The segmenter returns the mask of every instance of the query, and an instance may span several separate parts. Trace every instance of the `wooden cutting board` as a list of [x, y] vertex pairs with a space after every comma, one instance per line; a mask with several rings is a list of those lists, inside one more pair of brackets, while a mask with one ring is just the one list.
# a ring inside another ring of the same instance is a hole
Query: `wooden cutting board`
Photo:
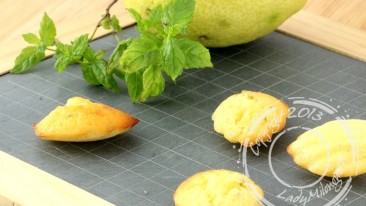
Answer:
[[35, 167], [7, 154], [1, 151], [0, 152], [0, 163], [1, 167], [0, 172], [0, 206], [58, 206], [73, 205], [82, 206], [112, 206], [112, 204], [96, 196], [58, 178]]
[[[22, 39], [21, 34], [29, 32], [38, 32], [39, 24], [44, 12], [48, 13], [50, 17], [54, 20], [59, 32], [57, 37], [65, 41], [73, 39], [75, 36], [86, 33], [91, 33], [106, 8], [112, 0], [55, 0], [51, 1], [45, 0], [1, 0], [0, 5], [2, 11], [0, 14], [0, 23], [1, 27], [0, 36], [0, 75], [5, 73], [11, 69], [15, 58], [26, 43]], [[304, 8], [279, 27], [278, 31], [294, 36], [335, 51], [366, 62], [366, 0], [308, 0]], [[112, 13], [117, 15], [121, 21], [121, 26], [127, 26], [134, 23], [133, 19], [129, 16], [123, 6], [123, 1], [121, 0], [112, 8]], [[95, 37], [99, 37], [109, 33], [101, 28]]]
[[277, 29], [280, 31], [304, 40], [351, 57], [366, 62], [366, 0], [307, 0], [307, 3], [304, 8], [289, 19]]

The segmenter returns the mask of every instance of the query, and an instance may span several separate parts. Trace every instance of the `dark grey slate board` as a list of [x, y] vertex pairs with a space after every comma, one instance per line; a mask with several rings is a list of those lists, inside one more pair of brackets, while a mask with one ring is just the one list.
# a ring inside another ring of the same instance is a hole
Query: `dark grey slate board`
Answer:
[[[58, 76], [53, 68], [54, 59], [49, 59], [43, 62], [33, 70], [23, 75], [8, 74], [0, 77], [0, 149], [117, 205], [173, 205], [173, 194], [178, 185], [188, 177], [203, 170], [224, 168], [245, 173], [261, 186], [265, 192], [265, 203], [269, 205], [321, 205], [328, 204], [340, 197], [338, 205], [366, 205], [366, 175], [353, 178], [336, 179], [336, 184], [332, 184], [332, 178], [323, 178], [312, 186], [308, 186], [318, 178], [295, 165], [286, 151], [286, 147], [301, 133], [301, 129], [286, 132], [274, 141], [253, 150], [259, 150], [259, 156], [249, 149], [244, 160], [239, 145], [233, 145], [214, 132], [211, 114], [221, 101], [233, 94], [245, 90], [263, 91], [285, 100], [293, 109], [293, 118], [289, 118], [286, 128], [312, 128], [337, 117], [366, 119], [366, 64], [276, 32], [248, 44], [219, 49], [211, 49], [214, 69], [188, 70], [177, 80], [176, 84], [169, 83], [163, 96], [154, 98], [145, 103], [131, 104], [122, 83], [122, 94], [114, 94], [99, 87], [90, 86], [83, 80], [78, 66], [73, 66]], [[56, 106], [65, 104], [66, 100], [73, 96], [83, 96], [95, 101], [104, 103], [130, 113], [141, 120], [139, 124], [125, 134], [107, 140], [88, 143], [69, 143], [42, 141], [33, 134], [32, 124], [39, 121]], [[292, 97], [300, 97], [328, 108], [332, 108], [335, 113], [323, 115], [318, 120], [315, 115], [319, 112], [319, 107], [311, 107], [311, 104], [297, 105]], [[96, 48], [107, 48], [110, 54], [115, 43], [113, 37], [107, 36], [92, 43]], [[133, 27], [125, 30], [123, 37], [137, 35]]]

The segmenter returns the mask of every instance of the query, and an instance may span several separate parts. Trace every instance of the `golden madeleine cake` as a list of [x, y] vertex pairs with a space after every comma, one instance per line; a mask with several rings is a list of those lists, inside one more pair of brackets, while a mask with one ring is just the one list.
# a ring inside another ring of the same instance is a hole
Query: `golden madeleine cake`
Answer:
[[301, 167], [306, 169], [315, 174], [319, 175], [323, 175], [331, 177], [346, 177], [360, 175], [366, 173], [366, 120], [350, 119], [348, 120], [334, 120], [307, 131], [302, 134], [292, 143], [288, 146], [287, 151], [293, 158], [295, 163]]
[[115, 136], [124, 132], [139, 122], [139, 120], [121, 111], [106, 105], [99, 103], [94, 103], [87, 99], [79, 97], [73, 97], [67, 101], [66, 105], [57, 107], [38, 123], [33, 125], [34, 130], [36, 135], [43, 139], [59, 141], [78, 142], [95, 141], [104, 139]]
[[221, 169], [223, 170], [210, 170], [198, 173], [190, 177], [181, 183], [174, 194], [174, 198], [175, 206], [252, 206], [259, 206], [264, 195], [263, 190], [249, 178], [242, 174], [237, 172]]
[[287, 117], [289, 113], [288, 107], [286, 103], [270, 95], [261, 92], [247, 91], [242, 91], [241, 93], [232, 95], [226, 99], [217, 107], [212, 116], [212, 120], [214, 121], [214, 130], [224, 136], [229, 141], [233, 143], [239, 143], [245, 146], [249, 147], [261, 142], [268, 141], [274, 133], [281, 131], [285, 126]]

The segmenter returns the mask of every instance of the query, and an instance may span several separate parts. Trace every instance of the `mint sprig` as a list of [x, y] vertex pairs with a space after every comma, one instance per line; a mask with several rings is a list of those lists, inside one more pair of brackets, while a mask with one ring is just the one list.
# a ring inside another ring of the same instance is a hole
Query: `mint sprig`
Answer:
[[53, 45], [55, 40], [56, 34], [56, 29], [54, 24], [47, 14], [44, 14], [41, 23], [39, 33], [39, 37], [35, 34], [31, 33], [23, 34], [23, 38], [25, 41], [34, 46], [29, 46], [25, 47], [17, 57], [15, 61], [15, 64], [11, 71], [13, 73], [19, 73], [24, 72], [28, 70], [42, 61], [45, 57], [45, 53], [47, 46]]
[[[195, 4], [194, 0], [172, 0], [165, 6], [160, 5], [151, 11], [148, 18], [143, 18], [139, 13], [132, 9], [128, 10], [136, 20], [140, 37], [120, 40], [116, 33], [122, 31], [117, 18], [109, 14], [109, 8], [118, 0], [114, 0], [112, 4], [107, 8], [105, 14], [90, 37], [86, 34], [77, 37], [69, 44], [56, 40], [56, 29], [53, 21], [45, 13], [40, 26], [39, 35], [31, 33], [23, 35], [24, 40], [31, 45], [24, 48], [15, 61], [12, 73], [22, 73], [33, 67], [44, 59], [46, 50], [54, 51], [55, 67], [58, 72], [63, 72], [70, 64], [80, 64], [84, 79], [91, 85], [100, 85], [114, 92], [119, 92], [116, 77], [125, 81], [132, 101], [145, 101], [148, 97], [161, 95], [164, 90], [166, 77], [174, 81], [183, 73], [184, 69], [205, 68], [212, 67], [209, 50], [198, 42], [179, 37], [184, 34], [192, 18]], [[104, 57], [105, 50], [96, 51], [88, 45], [99, 26], [114, 32], [117, 42], [116, 47], [108, 59]]]

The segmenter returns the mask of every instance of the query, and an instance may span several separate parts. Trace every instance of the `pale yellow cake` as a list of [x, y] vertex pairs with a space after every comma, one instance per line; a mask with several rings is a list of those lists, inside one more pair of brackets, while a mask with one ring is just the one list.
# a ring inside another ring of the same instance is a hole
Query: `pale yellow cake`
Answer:
[[104, 139], [115, 136], [124, 132], [139, 122], [139, 120], [126, 113], [101, 103], [94, 103], [87, 99], [79, 97], [73, 97], [68, 100], [65, 106], [58, 106], [43, 119], [38, 123], [33, 125], [34, 130], [36, 135], [43, 139], [59, 141], [78, 142], [95, 141]]
[[259, 206], [264, 195], [263, 190], [250, 179], [244, 175], [240, 173], [228, 170], [222, 170], [210, 170], [198, 173], [190, 177], [182, 183], [177, 189], [174, 195], [175, 206], [251, 206]]
[[360, 175], [366, 173], [366, 120], [351, 119], [349, 120], [333, 120], [315, 128], [305, 132], [298, 137], [297, 140], [290, 144], [287, 149], [288, 153], [293, 157], [295, 163], [315, 174], [319, 175], [323, 175], [331, 177], [346, 177]]
[[232, 95], [223, 101], [217, 108], [212, 115], [212, 119], [214, 122], [214, 130], [222, 135], [231, 142], [236, 143], [240, 143], [245, 146], [249, 147], [259, 143], [268, 141], [274, 133], [281, 131], [285, 127], [286, 119], [289, 114], [288, 107], [286, 103], [270, 95], [261, 92], [247, 91], [242, 91], [241, 93]]

